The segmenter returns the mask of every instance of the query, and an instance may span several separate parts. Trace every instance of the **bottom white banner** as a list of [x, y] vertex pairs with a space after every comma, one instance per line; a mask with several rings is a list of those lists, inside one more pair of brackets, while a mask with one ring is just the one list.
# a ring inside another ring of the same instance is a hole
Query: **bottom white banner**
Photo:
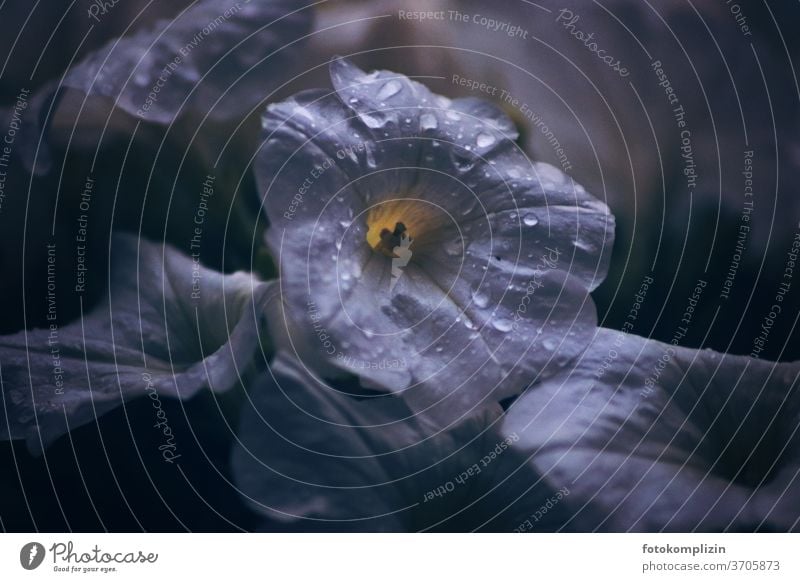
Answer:
[[0, 534], [0, 580], [100, 579], [117, 581], [192, 575], [202, 579], [250, 580], [257, 576], [266, 580], [384, 581], [433, 580], [496, 580], [505, 575], [534, 579], [544, 575], [559, 576], [566, 580], [593, 579], [599, 575], [614, 580], [696, 580], [719, 579], [742, 580], [800, 580], [800, 537], [792, 534], [444, 534], [292, 534]]

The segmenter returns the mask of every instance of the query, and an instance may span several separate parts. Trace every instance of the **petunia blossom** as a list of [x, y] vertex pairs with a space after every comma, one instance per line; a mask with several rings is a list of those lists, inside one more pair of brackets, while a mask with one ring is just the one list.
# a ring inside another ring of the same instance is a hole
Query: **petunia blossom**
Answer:
[[450, 99], [432, 93], [421, 83], [389, 71], [365, 73], [346, 60], [336, 59], [329, 65], [334, 91], [310, 90], [268, 107], [264, 122], [264, 141], [255, 166], [269, 224], [266, 241], [279, 262], [287, 348], [324, 376], [344, 372], [358, 375], [365, 386], [404, 394], [414, 411], [426, 411], [449, 423], [479, 405], [515, 395], [539, 375], [552, 374], [584, 350], [597, 321], [590, 293], [604, 278], [613, 238], [614, 220], [607, 207], [554, 167], [529, 160], [514, 141], [518, 136], [511, 121], [496, 107], [478, 99]]

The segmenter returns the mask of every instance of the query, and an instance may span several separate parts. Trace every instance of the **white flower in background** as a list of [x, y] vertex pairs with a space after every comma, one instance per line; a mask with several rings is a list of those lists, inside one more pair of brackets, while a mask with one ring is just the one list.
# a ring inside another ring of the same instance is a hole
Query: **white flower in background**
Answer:
[[[288, 348], [325, 376], [335, 368], [360, 375], [365, 385], [404, 394], [415, 411], [426, 410], [450, 422], [478, 405], [515, 395], [540, 374], [550, 374], [580, 354], [595, 331], [595, 311], [589, 294], [603, 279], [611, 249], [614, 222], [608, 208], [555, 168], [530, 161], [515, 143], [516, 131], [507, 116], [480, 99], [450, 100], [401, 75], [385, 71], [366, 74], [345, 60], [336, 60], [330, 65], [334, 91], [311, 90], [269, 107], [264, 119], [265, 141], [255, 168], [270, 225], [266, 240], [279, 263]], [[395, 249], [403, 236], [409, 237], [413, 253], [398, 278]], [[406, 366], [388, 365], [402, 359]]]
[[310, 28], [311, 14], [304, 3], [297, 0], [200, 0], [185, 8], [172, 18], [164, 18], [111, 41], [81, 59], [60, 77], [45, 85], [33, 98], [31, 118], [25, 121], [32, 127], [23, 134], [20, 144], [25, 149], [20, 155], [28, 167], [40, 174], [49, 170], [50, 158], [45, 144], [38, 144], [42, 134], [57, 120], [66, 134], [72, 134], [76, 128], [99, 127], [97, 139], [102, 140], [110, 122], [110, 112], [98, 99], [106, 100], [105, 105], [147, 122], [169, 125], [181, 116], [192, 115], [201, 120], [223, 121], [243, 118], [276, 89], [277, 71], [284, 71], [295, 59], [299, 44]]
[[[594, 341], [573, 367], [529, 390], [513, 403], [504, 418], [502, 432], [520, 435], [514, 448], [524, 457], [536, 478], [520, 484], [518, 494], [523, 498], [528, 487], [569, 488], [571, 509], [568, 521], [548, 520], [549, 527], [578, 531], [604, 530], [619, 531], [784, 531], [800, 529], [800, 364], [756, 360], [746, 357], [680, 347], [600, 328]], [[523, 522], [530, 507], [509, 501], [503, 520]]]
[[244, 408], [233, 459], [234, 473], [242, 494], [265, 519], [261, 527], [274, 530], [276, 522], [301, 531], [418, 531], [422, 530], [555, 531], [783, 531], [800, 529], [800, 399], [798, 395], [799, 364], [776, 364], [676, 346], [628, 335], [621, 350], [617, 351], [619, 332], [601, 328], [581, 359], [562, 373], [530, 387], [504, 413], [496, 406], [445, 431], [421, 415], [413, 416], [401, 400], [383, 397], [356, 400], [313, 378], [301, 363], [282, 353], [250, 393], [252, 399]]
[[265, 324], [270, 284], [261, 283], [248, 274], [223, 275], [201, 266], [168, 246], [141, 241], [130, 235], [116, 235], [110, 253], [111, 274], [107, 298], [77, 322], [0, 337], [0, 371], [4, 413], [0, 419], [0, 439], [25, 439], [32, 450], [39, 450], [70, 430], [92, 421], [127, 400], [147, 396], [147, 389], [168, 397], [189, 398], [205, 388], [221, 392], [231, 388], [259, 357], [260, 333]]

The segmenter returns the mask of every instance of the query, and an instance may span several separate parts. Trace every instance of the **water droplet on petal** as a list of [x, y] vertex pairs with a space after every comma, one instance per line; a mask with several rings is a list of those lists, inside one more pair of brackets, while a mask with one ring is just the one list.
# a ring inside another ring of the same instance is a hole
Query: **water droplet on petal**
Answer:
[[462, 172], [466, 172], [472, 169], [474, 165], [474, 161], [472, 157], [466, 152], [463, 153], [458, 150], [452, 150], [451, 153], [451, 159], [453, 163], [458, 170]]
[[458, 121], [461, 120], [461, 115], [458, 113], [452, 110], [448, 110], [446, 113], [446, 117], [454, 121]]
[[435, 115], [431, 113], [425, 113], [420, 116], [420, 128], [423, 130], [432, 130], [438, 128], [438, 121]]
[[472, 292], [472, 299], [475, 305], [480, 308], [484, 308], [488, 305], [489, 301], [489, 297], [488, 295], [477, 290]]
[[378, 92], [376, 96], [379, 101], [383, 101], [390, 98], [400, 92], [402, 88], [402, 86], [400, 82], [396, 80], [390, 80], [384, 84]]
[[492, 324], [494, 328], [501, 332], [505, 333], [511, 331], [513, 325], [511, 321], [503, 318], [499, 318], [492, 320]]
[[476, 138], [476, 142], [478, 146], [483, 148], [491, 146], [496, 141], [494, 136], [490, 134], [484, 133], [479, 133]]
[[542, 341], [542, 344], [543, 348], [549, 351], [554, 351], [557, 346], [557, 344], [555, 340], [548, 338], [547, 338]]
[[535, 226], [539, 223], [539, 219], [538, 218], [535, 214], [531, 213], [527, 214], [523, 217], [523, 223], [527, 226]]

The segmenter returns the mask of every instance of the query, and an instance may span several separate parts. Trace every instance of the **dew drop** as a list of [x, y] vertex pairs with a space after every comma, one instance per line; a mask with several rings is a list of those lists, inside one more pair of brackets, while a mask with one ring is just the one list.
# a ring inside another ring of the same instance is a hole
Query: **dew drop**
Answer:
[[490, 134], [484, 133], [479, 133], [476, 138], [476, 142], [478, 146], [483, 148], [491, 146], [496, 141], [494, 136]]
[[470, 170], [474, 167], [474, 161], [472, 157], [457, 150], [453, 150], [451, 153], [451, 159], [453, 163], [458, 170], [462, 172], [466, 172]]
[[554, 351], [557, 346], [555, 340], [549, 338], [542, 340], [542, 345], [545, 350], [550, 351]]
[[530, 213], [531, 214], [526, 214], [523, 218], [523, 223], [527, 226], [536, 226], [539, 222], [539, 221], [538, 217], [534, 214]]
[[431, 113], [425, 113], [420, 116], [420, 126], [422, 130], [432, 130], [438, 128], [438, 121], [435, 115]]
[[475, 305], [480, 308], [485, 308], [489, 303], [489, 299], [488, 295], [477, 290], [472, 292], [472, 299]]
[[492, 323], [493, 327], [499, 331], [505, 333], [511, 331], [513, 325], [511, 321], [503, 318], [493, 319]]
[[461, 115], [458, 113], [452, 110], [448, 110], [446, 113], [446, 117], [454, 121], [458, 121], [461, 120]]

